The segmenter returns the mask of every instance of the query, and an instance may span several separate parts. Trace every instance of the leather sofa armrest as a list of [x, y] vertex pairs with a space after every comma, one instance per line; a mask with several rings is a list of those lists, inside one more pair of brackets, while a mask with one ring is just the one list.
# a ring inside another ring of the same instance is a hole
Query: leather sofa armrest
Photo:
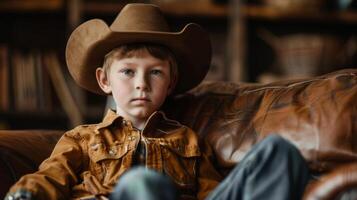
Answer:
[[58, 140], [65, 131], [39, 130], [0, 130], [0, 199], [3, 199], [5, 195], [11, 186], [22, 176], [28, 173], [36, 171], [41, 162], [49, 156]]
[[312, 183], [307, 189], [304, 195], [304, 200], [330, 200], [353, 199], [357, 199], [357, 163], [353, 163], [351, 164], [347, 164], [339, 167], [327, 174], [323, 176], [318, 180]]

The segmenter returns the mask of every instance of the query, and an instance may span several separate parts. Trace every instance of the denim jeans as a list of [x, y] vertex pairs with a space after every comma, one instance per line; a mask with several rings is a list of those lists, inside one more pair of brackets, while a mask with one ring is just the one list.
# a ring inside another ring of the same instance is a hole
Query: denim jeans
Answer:
[[110, 195], [109, 199], [114, 200], [173, 200], [178, 199], [178, 194], [174, 184], [170, 178], [160, 173], [153, 170], [142, 167], [134, 167], [127, 172], [122, 176], [114, 189], [113, 193]]
[[[281, 137], [276, 135], [271, 135], [255, 145], [252, 148], [243, 159], [217, 187], [210, 194], [206, 200], [301, 200], [305, 188], [311, 178], [307, 164], [295, 146]], [[154, 200], [172, 200], [177, 199], [178, 195], [174, 185], [168, 177], [155, 171], [146, 169], [143, 166], [129, 171], [121, 178], [110, 198], [114, 200], [137, 200], [141, 199]]]

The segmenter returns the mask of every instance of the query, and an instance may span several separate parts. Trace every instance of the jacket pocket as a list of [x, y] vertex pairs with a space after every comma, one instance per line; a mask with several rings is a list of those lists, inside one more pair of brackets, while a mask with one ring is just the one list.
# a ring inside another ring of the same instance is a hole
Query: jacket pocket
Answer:
[[117, 178], [126, 166], [123, 164], [123, 160], [125, 160], [125, 156], [130, 150], [127, 144], [123, 144], [104, 147], [102, 144], [96, 145], [98, 146], [91, 145], [93, 148], [89, 152], [89, 156], [91, 161], [89, 165], [89, 169], [94, 176], [101, 182], [104, 184], [114, 184]]
[[129, 150], [128, 145], [125, 144], [121, 145], [116, 145], [105, 147], [104, 146], [102, 143], [97, 143], [99, 144], [95, 144], [91, 145], [91, 148], [89, 152], [89, 156], [92, 161], [96, 163], [97, 163], [104, 160], [111, 159], [119, 159], [123, 157]]
[[189, 187], [193, 187], [196, 183], [196, 173], [197, 163], [198, 159], [201, 154], [197, 146], [188, 146], [178, 144], [176, 145], [171, 145], [162, 147], [163, 163], [163, 168], [164, 172], [172, 178], [175, 183], [184, 188]]

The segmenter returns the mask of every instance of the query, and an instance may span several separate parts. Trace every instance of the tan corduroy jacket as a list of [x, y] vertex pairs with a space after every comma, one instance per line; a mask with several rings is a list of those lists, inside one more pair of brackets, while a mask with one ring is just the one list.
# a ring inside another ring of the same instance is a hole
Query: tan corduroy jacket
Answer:
[[212, 155], [211, 148], [203, 142], [200, 149], [198, 137], [193, 130], [175, 121], [167, 119], [163, 112], [156, 112], [151, 115], [142, 131], [135, 128], [128, 122], [110, 110], [101, 123], [97, 124], [79, 126], [65, 133], [59, 141], [50, 157], [43, 162], [36, 173], [25, 175], [11, 188], [10, 193], [22, 188], [26, 189], [33, 193], [36, 199], [44, 200], [53, 199], [78, 199], [90, 196], [106, 196], [110, 193], [122, 174], [133, 166], [135, 151], [141, 139], [144, 143], [146, 148], [146, 167], [167, 174], [176, 184], [181, 192], [181, 198], [195, 197], [202, 199], [219, 183], [221, 177], [211, 164]]

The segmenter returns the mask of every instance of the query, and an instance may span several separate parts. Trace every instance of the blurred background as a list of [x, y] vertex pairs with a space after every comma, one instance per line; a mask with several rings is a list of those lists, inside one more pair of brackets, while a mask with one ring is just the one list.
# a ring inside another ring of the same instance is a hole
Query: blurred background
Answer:
[[80, 124], [97, 122], [101, 120], [107, 101], [107, 97], [94, 95], [77, 87], [69, 75], [64, 58], [64, 51], [67, 39], [76, 26], [85, 21], [94, 18], [100, 18], [110, 24], [116, 15], [125, 4], [135, 2], [158, 4], [167, 17], [174, 30], [181, 30], [186, 23], [193, 22], [200, 23], [210, 34], [213, 47], [213, 56], [210, 71], [206, 77], [207, 81], [253, 82], [267, 83], [286, 79], [311, 77], [345, 68], [355, 68], [357, 63], [357, 0], [150, 0], [133, 1], [111, 0], [0, 0], [0, 22], [1, 26], [0, 37], [0, 129], [68, 129]]

